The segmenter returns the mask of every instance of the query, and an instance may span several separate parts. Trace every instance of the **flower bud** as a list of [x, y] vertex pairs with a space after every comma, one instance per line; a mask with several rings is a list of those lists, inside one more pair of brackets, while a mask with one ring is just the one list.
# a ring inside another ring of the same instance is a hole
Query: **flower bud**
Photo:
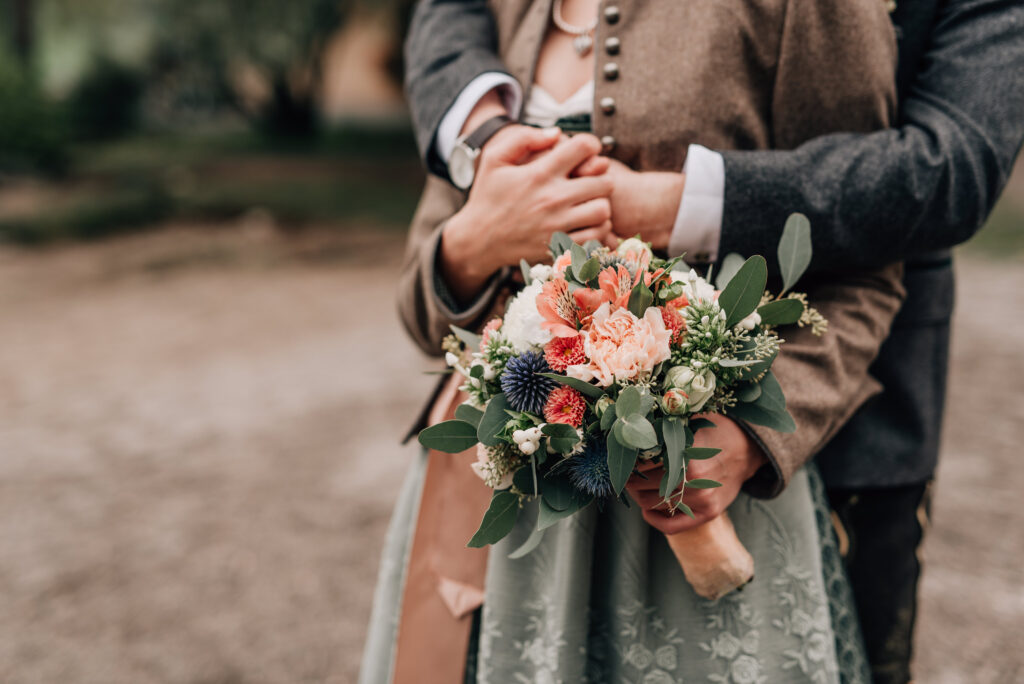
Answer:
[[515, 430], [512, 435], [513, 439], [516, 443], [520, 445], [527, 440], [527, 433], [523, 430]]
[[524, 441], [523, 443], [519, 444], [519, 448], [522, 453], [528, 456], [533, 454], [537, 450], [538, 446], [537, 442], [529, 441]]
[[459, 357], [450, 351], [445, 353], [445, 361], [448, 366], [451, 367], [458, 365], [459, 361]]
[[604, 412], [610, 407], [614, 406], [614, 402], [608, 395], [604, 395], [599, 398], [595, 405], [595, 412], [599, 418], [603, 416]]
[[661, 402], [663, 410], [670, 415], [681, 415], [685, 413], [688, 405], [688, 396], [682, 390], [676, 389], [670, 389], [664, 393]]

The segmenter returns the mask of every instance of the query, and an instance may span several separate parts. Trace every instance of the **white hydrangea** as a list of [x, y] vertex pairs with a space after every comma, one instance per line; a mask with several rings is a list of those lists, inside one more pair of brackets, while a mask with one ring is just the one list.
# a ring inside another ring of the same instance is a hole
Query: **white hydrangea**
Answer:
[[709, 304], [715, 300], [715, 288], [702, 277], [693, 268], [688, 271], [678, 270], [672, 271], [670, 275], [673, 282], [679, 282], [683, 283], [683, 293], [691, 303], [695, 303], [699, 302]]
[[540, 293], [544, 283], [539, 280], [534, 280], [531, 284], [523, 289], [509, 304], [506, 310], [501, 330], [504, 334], [506, 340], [516, 353], [520, 354], [531, 350], [536, 351], [552, 339], [552, 334], [541, 325], [544, 320], [536, 309], [536, 298]]
[[529, 274], [530, 276], [531, 282], [541, 281], [543, 283], [551, 280], [554, 274], [554, 270], [551, 265], [543, 264], [536, 264], [530, 268]]

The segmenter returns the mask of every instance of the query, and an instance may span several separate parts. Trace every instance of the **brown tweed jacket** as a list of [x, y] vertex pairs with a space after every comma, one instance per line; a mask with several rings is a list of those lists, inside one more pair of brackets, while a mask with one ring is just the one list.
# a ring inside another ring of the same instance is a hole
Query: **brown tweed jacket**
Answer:
[[[895, 37], [883, 0], [602, 0], [596, 38], [594, 129], [610, 155], [638, 170], [681, 170], [689, 143], [699, 143], [714, 149], [790, 148], [827, 132], [867, 132], [888, 125], [895, 106]], [[802, 330], [786, 331], [787, 343], [774, 367], [799, 429], [789, 436], [755, 427], [753, 433], [769, 454], [772, 466], [751, 483], [755, 495], [776, 495], [790, 478], [880, 386], [867, 374], [903, 298], [898, 264], [875, 273], [839, 273], [797, 286], [830, 321], [829, 333], [819, 339]], [[456, 312], [444, 305], [435, 292], [435, 257], [445, 220], [459, 209], [465, 198], [441, 179], [430, 177], [412, 224], [399, 291], [399, 311], [410, 336], [429, 354], [440, 355], [440, 341], [451, 325], [474, 328], [492, 308], [499, 285], [496, 280], [470, 308]], [[552, 0], [493, 0], [501, 56], [528, 93], [537, 55], [549, 21]]]

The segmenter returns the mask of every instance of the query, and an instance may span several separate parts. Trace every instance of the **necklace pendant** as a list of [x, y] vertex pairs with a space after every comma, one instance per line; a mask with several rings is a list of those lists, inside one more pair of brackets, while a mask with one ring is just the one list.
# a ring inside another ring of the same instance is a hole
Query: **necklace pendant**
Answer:
[[572, 43], [574, 49], [579, 56], [582, 57], [586, 56], [591, 50], [593, 46], [593, 38], [587, 33], [575, 36]]

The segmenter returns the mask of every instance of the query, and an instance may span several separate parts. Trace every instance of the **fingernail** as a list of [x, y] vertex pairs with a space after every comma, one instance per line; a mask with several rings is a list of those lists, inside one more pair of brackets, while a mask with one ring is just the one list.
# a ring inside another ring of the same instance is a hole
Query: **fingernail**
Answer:
[[542, 129], [544, 134], [548, 136], [558, 135], [561, 133], [561, 129], [556, 126], [552, 126], [554, 127], [549, 127]]

